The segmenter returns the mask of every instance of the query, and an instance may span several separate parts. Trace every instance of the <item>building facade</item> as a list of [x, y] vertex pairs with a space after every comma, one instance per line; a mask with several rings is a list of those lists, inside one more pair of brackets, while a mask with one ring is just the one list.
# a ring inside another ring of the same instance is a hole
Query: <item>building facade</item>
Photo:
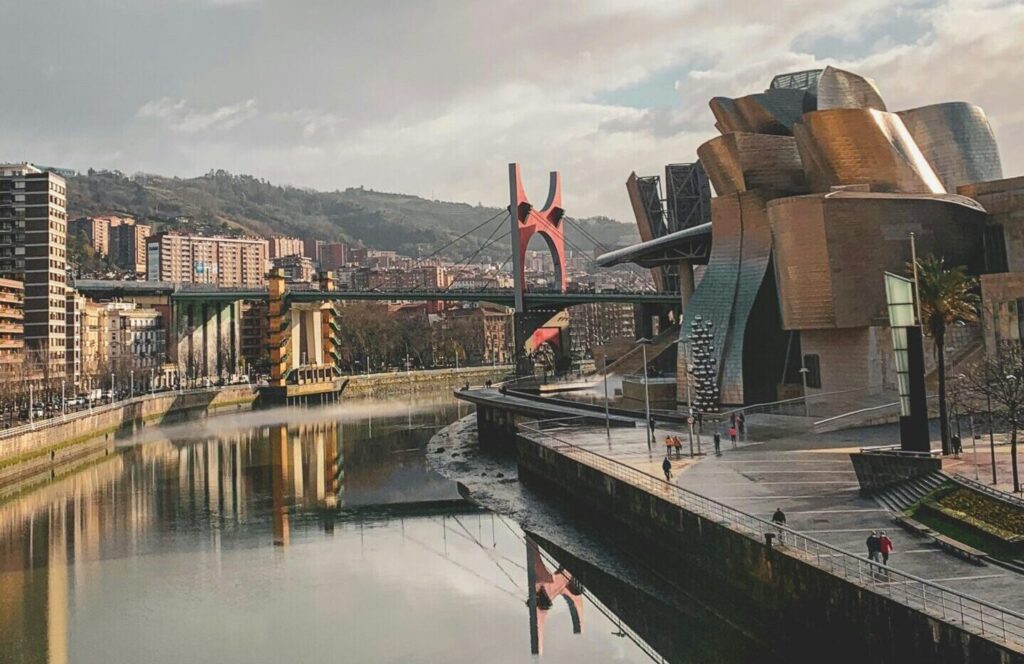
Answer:
[[154, 309], [146, 308], [138, 308], [134, 303], [111, 303], [107, 305], [106, 316], [110, 364], [115, 372], [119, 369], [128, 368], [132, 370], [159, 370], [164, 363], [166, 356], [166, 339], [160, 313]]
[[65, 367], [66, 337], [65, 318], [67, 210], [65, 179], [51, 172], [44, 172], [28, 163], [0, 165], [0, 277], [24, 282], [24, 336], [26, 349], [45, 370], [47, 377], [63, 376]]
[[316, 275], [313, 262], [310, 258], [296, 254], [290, 254], [271, 259], [271, 266], [280, 269], [287, 282], [292, 283], [311, 283]]
[[178, 283], [207, 284], [222, 287], [265, 287], [268, 262], [268, 242], [264, 239], [182, 235], [174, 233], [158, 233], [149, 239], [147, 249], [147, 279], [151, 281], [169, 281]]
[[272, 259], [288, 256], [301, 256], [305, 255], [305, 249], [303, 240], [294, 237], [282, 236], [274, 236], [268, 239], [269, 258]]
[[119, 223], [111, 222], [109, 233], [111, 255], [115, 264], [123, 269], [133, 271], [139, 274], [146, 274], [147, 262], [147, 242], [152, 233], [152, 229], [149, 225], [137, 223], [133, 218], [122, 218]]
[[0, 279], [0, 376], [10, 376], [18, 372], [24, 361], [24, 285], [19, 281], [8, 279]]

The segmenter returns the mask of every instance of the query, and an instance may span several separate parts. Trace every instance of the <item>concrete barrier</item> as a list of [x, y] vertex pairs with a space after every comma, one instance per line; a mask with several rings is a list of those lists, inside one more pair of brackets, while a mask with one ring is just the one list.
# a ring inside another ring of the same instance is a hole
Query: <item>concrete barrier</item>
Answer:
[[411, 394], [441, 393], [441, 391], [449, 391], [467, 383], [477, 386], [484, 384], [487, 380], [500, 381], [509, 375], [514, 369], [510, 366], [487, 367], [469, 367], [458, 369], [446, 369], [368, 374], [359, 374], [348, 376], [348, 384], [343, 393], [343, 397], [387, 397]]

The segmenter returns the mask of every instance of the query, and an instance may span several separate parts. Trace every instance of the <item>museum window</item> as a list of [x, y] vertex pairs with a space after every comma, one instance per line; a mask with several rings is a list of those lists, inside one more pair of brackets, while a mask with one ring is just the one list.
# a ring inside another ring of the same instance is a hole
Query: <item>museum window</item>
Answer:
[[808, 354], [803, 356], [803, 366], [808, 370], [806, 374], [806, 386], [809, 388], [820, 389], [822, 386], [821, 382], [820, 363], [820, 356], [816, 354]]

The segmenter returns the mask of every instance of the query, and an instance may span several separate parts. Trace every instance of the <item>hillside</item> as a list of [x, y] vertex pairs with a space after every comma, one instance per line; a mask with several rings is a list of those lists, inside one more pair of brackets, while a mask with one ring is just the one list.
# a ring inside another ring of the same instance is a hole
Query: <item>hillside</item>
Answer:
[[[118, 172], [90, 172], [68, 179], [69, 218], [95, 214], [126, 213], [154, 224], [157, 229], [195, 230], [269, 235], [275, 233], [327, 240], [361, 241], [370, 248], [395, 250], [413, 257], [434, 251], [500, 211], [496, 208], [430, 200], [408, 195], [385, 193], [357, 188], [326, 192], [276, 185], [250, 176], [213, 171], [204, 176], [186, 179], [147, 175], [127, 176]], [[609, 248], [637, 240], [636, 226], [600, 217], [583, 220], [586, 231]], [[497, 225], [497, 220], [443, 252], [456, 260], [474, 252]], [[505, 238], [483, 253], [497, 258], [509, 255], [507, 234], [502, 227], [494, 237]], [[569, 242], [590, 253], [594, 245], [570, 226], [567, 235]]]

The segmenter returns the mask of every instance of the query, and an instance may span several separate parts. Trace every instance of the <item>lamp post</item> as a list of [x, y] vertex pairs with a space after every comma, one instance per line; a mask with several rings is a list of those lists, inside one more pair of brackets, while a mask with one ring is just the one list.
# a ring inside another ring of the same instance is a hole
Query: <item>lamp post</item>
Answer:
[[604, 399], [606, 426], [606, 436], [610, 446], [610, 420], [609, 407], [608, 384], [607, 361], [607, 351], [606, 349], [603, 359], [603, 377]]
[[643, 366], [644, 388], [645, 406], [647, 437], [647, 445], [650, 452], [652, 449], [652, 443], [653, 433], [651, 423], [647, 361], [647, 345], [651, 343], [651, 339], [641, 338], [636, 342], [642, 346]]
[[111, 398], [112, 403], [115, 399], [115, 376], [114, 372], [111, 372], [111, 392], [110, 390]]
[[809, 371], [807, 367], [803, 365], [803, 360], [801, 357], [802, 365], [799, 371], [801, 376], [803, 387], [803, 394], [805, 418], [809, 418], [809, 411], [808, 396], [807, 392], [808, 388], [807, 378]]

